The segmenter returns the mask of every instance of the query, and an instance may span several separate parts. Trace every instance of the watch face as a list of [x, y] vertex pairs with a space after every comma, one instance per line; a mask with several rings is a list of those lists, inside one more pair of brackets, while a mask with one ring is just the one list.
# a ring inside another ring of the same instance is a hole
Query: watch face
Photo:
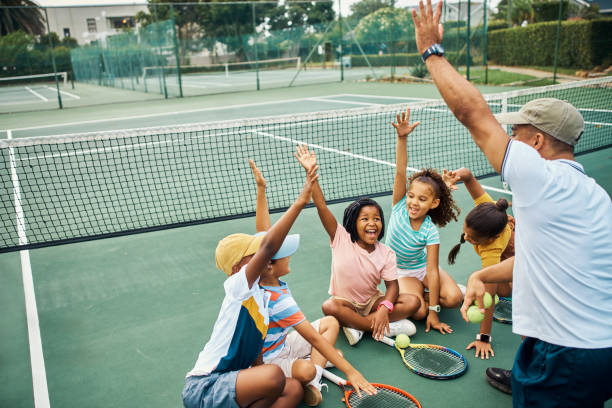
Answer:
[[479, 334], [477, 339], [483, 342], [489, 343], [491, 339], [490, 335], [486, 334]]
[[444, 53], [444, 49], [440, 44], [436, 44], [436, 54], [441, 55], [445, 54]]

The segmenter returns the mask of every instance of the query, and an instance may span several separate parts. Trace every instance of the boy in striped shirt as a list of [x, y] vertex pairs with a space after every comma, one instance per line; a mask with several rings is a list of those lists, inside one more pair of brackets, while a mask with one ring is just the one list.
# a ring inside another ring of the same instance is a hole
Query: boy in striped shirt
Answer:
[[[304, 403], [310, 406], [318, 406], [323, 398], [320, 393], [322, 372], [328, 360], [344, 373], [355, 389], [361, 389], [372, 395], [375, 391], [362, 375], [344, 359], [339, 351], [333, 347], [339, 331], [339, 323], [333, 316], [327, 316], [312, 323], [307, 320], [295, 301], [287, 284], [279, 279], [290, 272], [289, 263], [291, 253], [280, 250], [272, 259], [272, 268], [261, 276], [259, 284], [271, 297], [268, 305], [269, 317], [269, 325], [262, 352], [264, 364], [277, 364], [287, 376], [301, 382], [304, 388]], [[270, 227], [270, 219], [265, 192], [266, 182], [261, 172], [250, 159], [250, 163], [257, 186], [256, 228], [259, 234], [264, 234]], [[292, 326], [295, 330], [291, 331]]]

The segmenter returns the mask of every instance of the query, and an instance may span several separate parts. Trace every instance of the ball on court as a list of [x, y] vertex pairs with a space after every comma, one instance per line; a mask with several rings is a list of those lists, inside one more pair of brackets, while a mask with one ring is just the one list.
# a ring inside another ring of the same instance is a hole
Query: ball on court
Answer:
[[395, 338], [396, 345], [400, 348], [404, 348], [408, 347], [410, 343], [410, 339], [408, 335], [402, 333], [402, 334], [397, 335], [396, 340]]
[[[484, 308], [487, 309], [492, 305], [493, 300], [491, 296], [488, 292], [485, 292], [484, 297], [483, 295]], [[476, 299], [473, 304], [477, 306], [478, 306], [478, 302]]]
[[476, 305], [471, 305], [467, 310], [467, 316], [469, 321], [473, 323], [480, 323], [484, 318], [484, 313], [482, 313]]
[[498, 304], [499, 302], [499, 297], [496, 293], [495, 298], [495, 304]]

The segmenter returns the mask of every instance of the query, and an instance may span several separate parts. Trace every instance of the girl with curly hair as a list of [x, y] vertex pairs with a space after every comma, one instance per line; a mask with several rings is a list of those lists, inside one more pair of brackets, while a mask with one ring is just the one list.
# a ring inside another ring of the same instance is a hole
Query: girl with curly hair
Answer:
[[456, 220], [460, 210], [454, 201], [450, 190], [439, 173], [432, 169], [424, 169], [414, 174], [407, 180], [406, 170], [407, 166], [407, 137], [421, 122], [409, 123], [410, 110], [405, 111], [397, 115], [397, 123], [392, 123], [397, 132], [396, 163], [396, 171], [392, 198], [393, 206], [387, 234], [386, 244], [394, 250], [397, 258], [400, 293], [416, 295], [421, 301], [421, 307], [412, 315], [413, 319], [421, 320], [426, 318], [426, 332], [433, 328], [443, 334], [453, 332], [449, 325], [440, 321], [438, 315], [442, 307], [447, 308], [459, 308], [462, 298], [462, 293], [455, 281], [438, 264], [440, 240], [437, 227], [442, 227], [452, 220]]

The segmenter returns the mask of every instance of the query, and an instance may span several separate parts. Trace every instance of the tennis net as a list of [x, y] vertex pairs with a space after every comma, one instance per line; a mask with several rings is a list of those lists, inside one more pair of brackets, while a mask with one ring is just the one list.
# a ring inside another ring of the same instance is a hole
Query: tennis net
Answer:
[[[248, 162], [252, 157], [267, 179], [269, 207], [274, 212], [281, 212], [290, 205], [300, 190], [304, 178], [303, 171], [292, 155], [297, 144], [305, 143], [316, 151], [319, 159], [322, 188], [329, 202], [347, 201], [362, 196], [378, 196], [390, 194], [393, 185], [396, 135], [390, 124], [401, 110], [411, 106], [411, 120], [422, 122], [408, 141], [409, 170], [431, 167], [439, 169], [466, 166], [478, 177], [493, 174], [493, 170], [464, 127], [456, 120], [442, 100], [417, 103], [369, 107], [356, 109], [183, 126], [0, 140], [1, 168], [0, 198], [0, 252], [39, 247], [217, 221], [254, 215], [256, 189]], [[542, 97], [554, 97], [569, 101], [581, 111], [585, 119], [585, 132], [576, 148], [578, 153], [612, 146], [612, 77], [485, 96], [493, 112], [515, 111], [527, 101]]]

